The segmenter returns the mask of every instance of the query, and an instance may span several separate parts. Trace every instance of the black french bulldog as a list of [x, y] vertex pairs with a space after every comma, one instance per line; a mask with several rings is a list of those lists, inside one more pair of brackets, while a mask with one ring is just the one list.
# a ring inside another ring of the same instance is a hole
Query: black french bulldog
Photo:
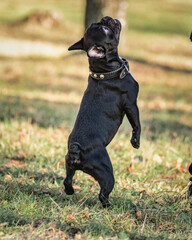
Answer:
[[113, 170], [111, 162], [107, 152], [106, 147], [112, 140], [122, 122], [125, 113], [133, 129], [132, 134], [131, 143], [134, 148], [139, 148], [140, 144], [140, 134], [141, 130], [139, 116], [139, 111], [137, 105], [137, 98], [139, 87], [137, 83], [128, 69], [128, 64], [126, 60], [118, 56], [118, 46], [121, 27], [120, 21], [107, 16], [102, 18], [100, 22], [92, 24], [86, 31], [83, 38], [67, 50], [82, 50], [86, 51], [89, 59], [90, 74], [88, 80], [88, 86], [85, 92], [81, 103], [79, 112], [73, 129], [68, 140], [68, 152], [66, 156], [66, 177], [64, 181], [65, 190], [66, 194], [73, 194], [74, 190], [72, 186], [72, 180], [76, 170], [81, 170], [95, 178], [98, 182], [101, 188], [99, 198], [104, 208], [110, 206], [108, 199], [111, 192], [114, 186], [114, 181]]

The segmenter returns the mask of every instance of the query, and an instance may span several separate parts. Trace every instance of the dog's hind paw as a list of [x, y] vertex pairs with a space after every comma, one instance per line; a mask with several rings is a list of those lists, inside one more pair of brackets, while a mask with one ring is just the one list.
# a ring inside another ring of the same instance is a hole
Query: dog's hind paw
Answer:
[[74, 194], [74, 190], [73, 187], [65, 187], [65, 193], [68, 195], [73, 195]]

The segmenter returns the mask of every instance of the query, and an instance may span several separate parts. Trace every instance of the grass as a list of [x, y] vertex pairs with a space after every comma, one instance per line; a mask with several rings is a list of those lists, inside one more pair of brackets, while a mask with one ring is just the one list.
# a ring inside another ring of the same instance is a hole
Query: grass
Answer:
[[[140, 84], [140, 91], [138, 101], [140, 111], [142, 127], [141, 148], [137, 150], [133, 149], [130, 144], [131, 128], [126, 118], [116, 136], [108, 147], [108, 151], [112, 161], [116, 180], [115, 187], [110, 197], [112, 208], [109, 212], [102, 208], [98, 198], [99, 186], [91, 177], [81, 172], [77, 172], [74, 179], [75, 196], [66, 196], [63, 191], [63, 179], [65, 175], [65, 164], [64, 157], [66, 153], [68, 136], [73, 126], [79, 106], [83, 92], [87, 85], [88, 65], [86, 55], [81, 53], [67, 54], [61, 58], [15, 57], [14, 58], [1, 56], [0, 73], [0, 239], [114, 239], [183, 239], [187, 240], [192, 239], [192, 226], [191, 200], [187, 196], [189, 181], [188, 167], [191, 162], [192, 153], [191, 144], [192, 137], [191, 76], [192, 71], [191, 54], [191, 46], [184, 33], [188, 28], [188, 23], [183, 20], [191, 18], [188, 10], [191, 5], [191, 1], [166, 1], [164, 6], [149, 0], [145, 2], [147, 9], [156, 10], [157, 14], [154, 13], [145, 18], [146, 10], [142, 1], [130, 1], [129, 10], [129, 29], [127, 37], [127, 42], [120, 46], [121, 55], [128, 58], [132, 73]], [[73, 6], [78, 15], [72, 14], [72, 5], [68, 3], [48, 1], [45, 8], [43, 0], [38, 4], [34, 1], [27, 6], [23, 1], [8, 0], [0, 3], [1, 12], [0, 16], [1, 23], [0, 28], [4, 37], [35, 41], [40, 40], [45, 43], [63, 44], [67, 46], [79, 39], [82, 31], [83, 2], [79, 1], [73, 1]], [[56, 28], [52, 29], [27, 24], [20, 26], [11, 24], [38, 7], [40, 9], [51, 9], [64, 12], [64, 22]], [[179, 26], [177, 21], [172, 21], [176, 15], [173, 9], [177, 9], [182, 16], [183, 31]], [[159, 16], [168, 22], [163, 26], [161, 21], [150, 21], [154, 14], [154, 19]], [[10, 6], [15, 6], [14, 12]], [[173, 24], [172, 31], [168, 30]], [[68, 21], [70, 26], [64, 24]], [[155, 23], [156, 30], [152, 27]]]
[[188, 0], [184, 1], [173, 1], [169, 0], [157, 1], [153, 1], [149, 0], [145, 1], [138, 0], [135, 2], [130, 0], [130, 7], [131, 9], [128, 15], [129, 24], [131, 29], [135, 29], [139, 31], [143, 31], [144, 33], [148, 32], [162, 34], [162, 33], [171, 34], [177, 34], [181, 35], [188, 36], [190, 31], [191, 31], [191, 27], [190, 23], [192, 19], [191, 20], [190, 8], [192, 7], [192, 3]]

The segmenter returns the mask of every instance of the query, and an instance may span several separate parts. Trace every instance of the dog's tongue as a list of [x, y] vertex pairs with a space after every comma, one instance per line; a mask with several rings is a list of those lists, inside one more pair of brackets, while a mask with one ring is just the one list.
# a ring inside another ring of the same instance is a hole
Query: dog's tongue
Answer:
[[105, 56], [104, 49], [103, 47], [99, 46], [95, 46], [91, 47], [88, 51], [88, 55], [89, 57], [98, 58], [103, 58]]

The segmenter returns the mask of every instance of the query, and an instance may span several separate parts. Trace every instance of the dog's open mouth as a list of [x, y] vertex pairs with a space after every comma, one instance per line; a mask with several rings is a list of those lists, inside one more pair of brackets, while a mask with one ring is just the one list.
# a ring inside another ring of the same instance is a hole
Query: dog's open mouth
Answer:
[[93, 46], [89, 49], [87, 53], [88, 55], [88, 57], [97, 58], [104, 58], [105, 56], [105, 51], [104, 47], [96, 45]]

